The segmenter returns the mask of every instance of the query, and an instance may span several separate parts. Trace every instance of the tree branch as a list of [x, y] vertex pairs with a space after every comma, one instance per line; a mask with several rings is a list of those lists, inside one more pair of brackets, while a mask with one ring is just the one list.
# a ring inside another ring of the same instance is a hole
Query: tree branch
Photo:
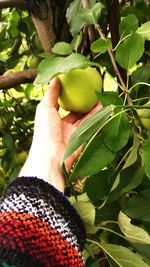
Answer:
[[24, 0], [0, 0], [0, 9], [11, 7], [14, 7], [22, 9], [26, 9], [26, 4]]
[[55, 42], [56, 37], [55, 36], [53, 25], [53, 15], [51, 7], [51, 0], [40, 0], [40, 4], [37, 4], [37, 2], [33, 0], [29, 0], [31, 1], [27, 1], [27, 8], [31, 14], [33, 22], [37, 31], [40, 41], [44, 51], [50, 53], [51, 53], [51, 50]]
[[37, 73], [35, 69], [29, 69], [31, 70], [26, 70], [20, 71], [15, 73], [7, 74], [0, 76], [0, 89], [3, 90], [12, 88], [16, 86], [17, 85], [28, 83], [33, 83], [37, 75]]
[[[113, 48], [117, 45], [120, 38], [119, 32], [120, 14], [120, 9], [119, 0], [115, 0], [109, 1], [111, 0], [106, 0], [107, 14], [108, 24], [109, 22], [109, 27], [111, 35], [112, 44]], [[118, 70], [124, 83], [126, 84], [126, 71], [119, 66], [117, 66], [118, 68]]]

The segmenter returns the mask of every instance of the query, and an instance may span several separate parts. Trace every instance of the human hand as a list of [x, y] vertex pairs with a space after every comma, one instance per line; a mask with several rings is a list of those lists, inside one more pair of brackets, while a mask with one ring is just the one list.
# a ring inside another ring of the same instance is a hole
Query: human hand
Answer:
[[[61, 169], [62, 162], [65, 150], [71, 135], [85, 119], [86, 119], [93, 113], [100, 109], [101, 107], [100, 105], [96, 105], [89, 113], [85, 115], [81, 114], [73, 113], [68, 114], [65, 118], [61, 118], [58, 112], [59, 107], [57, 102], [59, 94], [60, 88], [60, 82], [58, 78], [54, 78], [50, 83], [48, 89], [39, 105], [37, 107], [35, 118], [35, 122], [33, 139], [29, 155], [21, 171], [20, 176], [36, 176], [43, 179], [51, 184], [61, 191], [64, 191], [64, 178]], [[73, 164], [77, 158], [82, 149], [81, 147], [65, 161], [65, 165], [68, 172], [71, 169]]]

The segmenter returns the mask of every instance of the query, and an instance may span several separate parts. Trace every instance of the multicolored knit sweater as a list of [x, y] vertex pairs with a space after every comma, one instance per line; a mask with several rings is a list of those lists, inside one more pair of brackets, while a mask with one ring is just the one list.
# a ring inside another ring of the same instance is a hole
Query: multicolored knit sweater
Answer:
[[85, 240], [85, 234], [82, 222], [76, 211], [65, 196], [59, 191], [51, 185], [35, 177], [21, 177], [14, 180], [10, 185], [3, 196], [0, 200], [0, 267], [59, 267], [63, 266], [68, 267], [83, 267], [84, 265], [81, 254]]

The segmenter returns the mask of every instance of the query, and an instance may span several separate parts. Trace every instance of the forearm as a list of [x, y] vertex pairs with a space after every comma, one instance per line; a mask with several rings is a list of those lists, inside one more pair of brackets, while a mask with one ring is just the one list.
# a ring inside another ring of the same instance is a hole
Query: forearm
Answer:
[[19, 176], [31, 176], [40, 178], [49, 183], [59, 190], [59, 191], [64, 192], [65, 183], [64, 178], [61, 167], [61, 163], [57, 160], [58, 156], [53, 152], [52, 154], [52, 146], [47, 145], [47, 147], [46, 151], [40, 154], [39, 155], [38, 145], [32, 145], [31, 149], [30, 150], [29, 155], [25, 163], [20, 172]]

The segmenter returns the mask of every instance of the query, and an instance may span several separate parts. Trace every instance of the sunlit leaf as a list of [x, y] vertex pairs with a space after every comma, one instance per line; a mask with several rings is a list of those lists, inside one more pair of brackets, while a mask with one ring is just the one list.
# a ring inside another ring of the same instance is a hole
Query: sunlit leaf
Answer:
[[102, 39], [100, 38], [98, 39], [91, 44], [91, 50], [96, 53], [102, 53], [102, 54], [106, 52], [108, 49], [109, 48], [111, 48], [111, 40], [109, 39]]
[[138, 28], [137, 33], [139, 34], [147, 40], [150, 40], [150, 21], [146, 21], [148, 22], [145, 22], [142, 26]]
[[66, 57], [52, 57], [48, 59], [43, 60], [39, 65], [38, 68], [38, 75], [34, 83], [47, 83], [55, 76], [60, 73], [66, 73], [75, 68], [83, 68], [83, 69], [90, 66], [91, 64], [90, 60], [81, 54], [74, 53]]
[[79, 201], [77, 202], [76, 202], [73, 204], [76, 209], [84, 222], [85, 223], [87, 223], [91, 225], [94, 225], [95, 217], [95, 208], [93, 204], [87, 201]]
[[118, 216], [118, 220], [119, 226], [121, 230], [130, 242], [145, 244], [150, 244], [150, 237], [148, 233], [143, 229], [142, 228], [132, 224], [131, 221], [131, 219], [125, 214], [121, 211], [120, 212]]
[[59, 55], [70, 55], [72, 52], [72, 48], [71, 44], [64, 42], [60, 42], [56, 43], [52, 49], [52, 52]]
[[90, 24], [97, 24], [100, 16], [101, 15], [101, 11], [103, 7], [103, 5], [99, 2], [100, 3], [97, 3], [90, 9], [91, 8], [83, 9], [79, 12], [80, 19], [81, 18], [85, 23]]
[[100, 243], [100, 245], [102, 248], [106, 253], [109, 256], [119, 265], [117, 266], [124, 267], [150, 267], [144, 261], [141, 256], [133, 252], [127, 248], [122, 246], [111, 244]]

